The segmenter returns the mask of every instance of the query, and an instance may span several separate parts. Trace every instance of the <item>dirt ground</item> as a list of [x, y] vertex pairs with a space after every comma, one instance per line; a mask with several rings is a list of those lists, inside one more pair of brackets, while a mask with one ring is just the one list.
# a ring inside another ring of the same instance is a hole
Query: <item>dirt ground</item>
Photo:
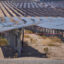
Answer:
[[[48, 58], [57, 59], [64, 59], [64, 43], [60, 41], [56, 42], [57, 41], [53, 41], [49, 38], [45, 38], [45, 39], [42, 37], [38, 35], [34, 34], [25, 34], [24, 37], [24, 42], [26, 42], [26, 44], [29, 44], [27, 45], [33, 48], [39, 52], [43, 54], [46, 53], [44, 49], [45, 48], [47, 48], [47, 56]], [[51, 43], [52, 43], [52, 45], [48, 45]]]

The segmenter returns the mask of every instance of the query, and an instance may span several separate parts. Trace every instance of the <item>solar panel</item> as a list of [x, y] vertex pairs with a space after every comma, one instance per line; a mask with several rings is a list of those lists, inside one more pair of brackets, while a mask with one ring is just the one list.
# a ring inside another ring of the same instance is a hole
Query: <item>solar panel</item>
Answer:
[[28, 3], [24, 3], [24, 7], [22, 8], [26, 8], [26, 4]]
[[36, 2], [34, 2], [35, 7], [38, 8], [39, 8]]
[[48, 18], [45, 17], [41, 18], [43, 17], [39, 18], [42, 19], [41, 23], [36, 26], [38, 26], [51, 29], [59, 29], [64, 30], [64, 18], [62, 17], [46, 17]]
[[[8, 30], [18, 29], [18, 28], [26, 27], [26, 26], [34, 25], [38, 23], [38, 21], [36, 21], [37, 20], [37, 18], [32, 18], [32, 17], [5, 17], [3, 18], [4, 19], [4, 21], [1, 20], [1, 18], [0, 18], [0, 32], [3, 32], [3, 31], [8, 31]], [[30, 19], [33, 19], [33, 20]], [[24, 21], [25, 20], [25, 21]], [[34, 21], [33, 20], [34, 20]]]
[[[64, 30], [64, 18], [62, 17], [18, 17], [20, 18], [16, 17], [8, 18], [10, 17], [5, 17], [1, 19], [0, 17], [0, 32], [6, 31], [14, 29], [16, 29], [28, 26], [35, 25], [45, 28], [54, 29], [59, 29]], [[4, 20], [3, 21], [3, 19], [4, 19]]]
[[21, 9], [23, 4], [23, 3], [21, 3], [20, 6]]
[[28, 5], [28, 8], [30, 8], [30, 3], [26, 4]]
[[35, 8], [32, 2], [31, 4], [32, 8]]

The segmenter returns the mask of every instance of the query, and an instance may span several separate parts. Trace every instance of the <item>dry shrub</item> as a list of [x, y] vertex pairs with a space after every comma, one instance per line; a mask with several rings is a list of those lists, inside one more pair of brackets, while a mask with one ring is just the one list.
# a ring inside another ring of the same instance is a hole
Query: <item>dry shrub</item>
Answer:
[[47, 38], [43, 40], [43, 44], [46, 45], [47, 45], [52, 42], [52, 40], [48, 38]]
[[31, 37], [31, 40], [30, 38], [32, 44], [33, 40]]
[[42, 36], [44, 40], [45, 39], [48, 40], [49, 39], [53, 42], [57, 42], [61, 43], [63, 41], [61, 39], [55, 36], [56, 37], [50, 37]]
[[58, 46], [56, 44], [50, 43], [49, 42], [48, 46]]
[[62, 41], [60, 38], [56, 37], [48, 37], [53, 41], [51, 42], [56, 42], [61, 43]]
[[30, 30], [25, 30], [25, 34], [26, 33], [32, 34], [33, 32]]
[[30, 36], [28, 35], [24, 35], [25, 38], [30, 38]]
[[5, 39], [4, 38], [0, 38], [0, 46], [4, 46], [8, 45], [8, 41]]
[[62, 41], [60, 41], [62, 40], [57, 37], [47, 37], [47, 38], [43, 40], [43, 44], [45, 45], [52, 46], [59, 46]]
[[47, 55], [48, 51], [48, 47], [46, 47], [45, 49], [44, 47], [44, 51]]
[[48, 38], [46, 36], [42, 36], [43, 40], [44, 39]]
[[33, 41], [35, 40], [31, 38], [30, 39], [31, 43], [35, 43]]
[[36, 43], [36, 40], [32, 38], [30, 38], [31, 43], [34, 44]]
[[18, 56], [18, 53], [15, 53], [14, 59], [15, 58], [19, 57]]

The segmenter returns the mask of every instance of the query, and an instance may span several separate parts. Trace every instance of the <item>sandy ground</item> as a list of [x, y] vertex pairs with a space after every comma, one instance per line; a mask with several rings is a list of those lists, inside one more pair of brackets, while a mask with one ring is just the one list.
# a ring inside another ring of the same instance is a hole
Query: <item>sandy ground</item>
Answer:
[[[48, 48], [48, 55], [47, 53], [48, 58], [57, 59], [64, 59], [64, 43], [59, 43], [59, 42], [55, 44], [57, 45], [58, 44], [60, 46], [49, 46], [45, 44], [46, 41], [49, 42], [49, 40], [44, 40], [41, 36], [34, 34], [26, 34], [24, 35], [29, 35], [25, 37], [24, 40], [24, 41], [28, 43], [28, 46], [32, 46], [31, 47], [37, 50], [41, 53], [45, 53], [44, 48]], [[28, 38], [28, 36], [29, 36], [29, 37]]]
[[3, 53], [1, 47], [0, 49], [0, 59], [3, 59], [4, 58]]

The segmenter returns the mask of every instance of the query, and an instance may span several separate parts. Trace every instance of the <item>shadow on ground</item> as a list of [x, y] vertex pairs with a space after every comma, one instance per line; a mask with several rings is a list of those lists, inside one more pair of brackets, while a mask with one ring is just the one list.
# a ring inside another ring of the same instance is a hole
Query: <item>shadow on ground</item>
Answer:
[[27, 44], [27, 42], [24, 42], [24, 46], [22, 52], [21, 53], [21, 57], [36, 57], [43, 58], [47, 58], [47, 55], [44, 53], [40, 53], [39, 51], [32, 47]]
[[13, 58], [15, 53], [17, 52], [12, 48], [9, 46], [3, 46], [1, 48], [5, 59], [6, 58]]
[[[27, 46], [29, 45], [24, 42], [23, 50], [21, 52], [21, 56], [19, 56], [23, 58], [24, 57], [36, 57], [43, 58], [47, 58], [47, 55], [45, 53], [41, 53], [37, 50], [30, 46]], [[5, 47], [1, 47], [5, 58], [14, 58], [15, 53], [16, 53], [18, 52], [9, 46], [3, 46]]]
[[21, 57], [36, 57], [43, 58], [47, 58], [46, 54], [45, 53], [41, 53], [37, 50], [29, 46], [24, 46], [23, 50], [21, 54]]

